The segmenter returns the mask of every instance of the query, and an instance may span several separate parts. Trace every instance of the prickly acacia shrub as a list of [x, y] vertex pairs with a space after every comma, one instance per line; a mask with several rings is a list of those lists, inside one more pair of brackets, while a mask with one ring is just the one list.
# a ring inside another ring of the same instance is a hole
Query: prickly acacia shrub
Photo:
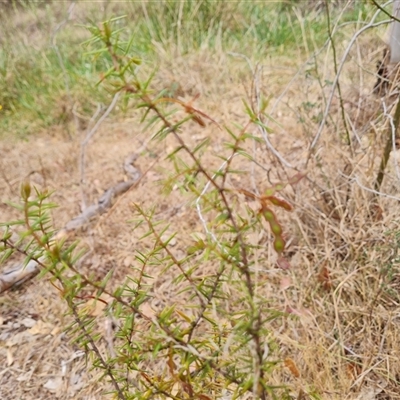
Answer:
[[[136, 69], [141, 60], [130, 56], [132, 39], [125, 43], [112, 27], [113, 20], [90, 28], [92, 40], [86, 43], [108, 68], [100, 80], [109, 90], [122, 93], [126, 102], [144, 110], [143, 119], [153, 131], [154, 140], [165, 140], [168, 135], [175, 139], [176, 149], [168, 156], [175, 170], [166, 185], [174, 183], [185, 190], [181, 192], [192, 200], [204, 232], [193, 236], [193, 242], [179, 258], [171, 249], [170, 243], [174, 235], [166, 235], [168, 224], [154, 219], [154, 210], [135, 204], [132, 211], [136, 229], [146, 230], [143, 239], [151, 242], [146, 252], [137, 252], [130, 276], [113, 291], [110, 287], [111, 273], [99, 282], [77, 271], [75, 248], [56, 241], [50, 224], [48, 194], [38, 193], [32, 197], [30, 186], [25, 184], [22, 189], [22, 220], [3, 224], [7, 229], [2, 239], [4, 259], [16, 251], [22, 252], [48, 273], [68, 305], [73, 321], [68, 331], [91, 357], [94, 367], [101, 369], [109, 380], [117, 399], [165, 399], [272, 398], [289, 398], [288, 388], [271, 385], [271, 373], [280, 361], [270, 326], [272, 320], [283, 316], [269, 307], [268, 300], [262, 294], [255, 273], [258, 246], [250, 243], [248, 235], [266, 228], [262, 223], [268, 223], [280, 266], [288, 266], [283, 254], [285, 249], [284, 228], [277, 218], [277, 210], [290, 211], [292, 206], [277, 195], [287, 184], [294, 185], [302, 178], [301, 174], [266, 189], [263, 194], [257, 195], [247, 188], [232, 188], [227, 184], [229, 176], [239, 172], [232, 167], [233, 158], [239, 157], [252, 158], [245, 150], [247, 140], [258, 140], [247, 132], [251, 123], [262, 123], [248, 107], [249, 123], [235, 132], [229, 131], [231, 140], [227, 145], [229, 152], [218, 169], [212, 170], [203, 164], [202, 155], [208, 143], [208, 138], [193, 148], [187, 145], [182, 134], [186, 125], [194, 122], [204, 127], [207, 121], [220, 128], [209, 116], [188, 103], [165, 97], [163, 92], [153, 95], [151, 91], [151, 80], [139, 80]], [[112, 318], [116, 326], [113, 339], [113, 348], [103, 349], [104, 336], [97, 323], [97, 317], [85, 306], [89, 287], [94, 294], [88, 297], [105, 305], [102, 317]], [[151, 310], [147, 304], [154, 291], [154, 273], [171, 274], [174, 278], [170, 292], [177, 294], [156, 310]], [[15, 224], [25, 226], [20, 242], [14, 243], [9, 232]], [[172, 118], [167, 103], [173, 103], [184, 110], [184, 117], [178, 120]], [[238, 200], [242, 195], [256, 202], [256, 208], [243, 209]]]

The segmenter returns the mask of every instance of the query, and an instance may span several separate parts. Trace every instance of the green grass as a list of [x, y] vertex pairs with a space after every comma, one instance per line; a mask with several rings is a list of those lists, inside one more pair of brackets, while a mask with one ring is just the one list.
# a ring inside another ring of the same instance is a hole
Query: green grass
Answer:
[[[103, 11], [97, 4], [77, 3], [79, 20], [70, 21], [57, 32], [56, 39], [66, 74], [51, 41], [57, 25], [66, 18], [68, 4], [54, 3], [39, 5], [35, 2], [12, 8], [0, 17], [0, 104], [2, 108], [0, 115], [0, 132], [20, 136], [24, 136], [55, 125], [62, 125], [65, 129], [70, 130], [72, 102], [80, 114], [89, 118], [99, 102], [108, 102], [111, 95], [95, 86], [99, 76], [99, 67], [91, 56], [86, 56], [81, 44], [89, 35], [81, 25], [90, 21], [96, 23], [122, 14], [127, 17], [118, 23], [126, 28], [123, 34], [127, 37], [135, 36], [132, 51], [153, 65], [157, 65], [160, 56], [154, 43], [159, 43], [171, 57], [188, 54], [202, 48], [213, 50], [239, 52], [258, 62], [267, 57], [293, 54], [294, 61], [307, 56], [327, 40], [326, 13], [313, 11], [296, 1], [283, 2], [237, 1], [188, 0], [182, 3], [176, 0], [165, 0], [156, 2], [105, 3]], [[371, 12], [371, 7], [363, 2], [356, 2], [355, 6], [342, 18], [346, 21], [357, 21], [366, 19]], [[331, 9], [332, 16], [340, 9]]]

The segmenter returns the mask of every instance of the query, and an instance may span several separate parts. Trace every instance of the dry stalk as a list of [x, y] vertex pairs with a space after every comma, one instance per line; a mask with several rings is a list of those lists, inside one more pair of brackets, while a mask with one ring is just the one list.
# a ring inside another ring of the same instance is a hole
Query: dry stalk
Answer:
[[[389, 125], [387, 131], [386, 145], [383, 151], [378, 173], [374, 186], [375, 191], [379, 193], [384, 178], [385, 172], [392, 150], [395, 150], [395, 139], [398, 135], [398, 129], [400, 122], [400, 99], [399, 97], [396, 107], [394, 116], [392, 119], [388, 114], [389, 120]], [[395, 163], [396, 169], [397, 172], [397, 163]]]
[[386, 20], [378, 22], [374, 22], [380, 13], [379, 9], [374, 15], [371, 20], [367, 25], [360, 29], [354, 34], [346, 48], [344, 52], [340, 62], [337, 67], [337, 72], [333, 82], [332, 89], [329, 96], [321, 121], [319, 125], [318, 130], [311, 143], [309, 147], [309, 151], [307, 159], [305, 164], [305, 168], [307, 168], [309, 161], [314, 150], [321, 136], [322, 132], [324, 128], [329, 115], [332, 102], [334, 98], [339, 79], [345, 63], [349, 55], [351, 49], [356, 42], [359, 36], [368, 30], [388, 23], [392, 20]]

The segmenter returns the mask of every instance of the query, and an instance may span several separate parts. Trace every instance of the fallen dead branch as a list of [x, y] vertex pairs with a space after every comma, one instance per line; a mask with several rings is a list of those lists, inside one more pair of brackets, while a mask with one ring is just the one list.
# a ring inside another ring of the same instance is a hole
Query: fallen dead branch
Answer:
[[[91, 219], [104, 213], [111, 208], [114, 199], [127, 191], [140, 181], [142, 173], [134, 164], [138, 157], [136, 153], [128, 156], [124, 163], [124, 170], [129, 179], [116, 184], [104, 192], [96, 204], [93, 204], [88, 207], [80, 214], [68, 222], [61, 230], [56, 233], [54, 239], [58, 240], [67, 236], [72, 232], [87, 224]], [[26, 264], [23, 262], [15, 265], [0, 274], [0, 294], [9, 289], [20, 285], [28, 281], [34, 277], [40, 272], [41, 264], [45, 262], [45, 258], [43, 256], [37, 260], [31, 260]]]

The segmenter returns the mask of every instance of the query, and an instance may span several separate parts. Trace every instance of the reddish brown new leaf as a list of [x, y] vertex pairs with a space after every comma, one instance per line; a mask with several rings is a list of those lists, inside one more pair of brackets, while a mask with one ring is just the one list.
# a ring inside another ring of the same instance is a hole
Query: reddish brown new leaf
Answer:
[[318, 275], [318, 281], [326, 291], [330, 291], [332, 288], [332, 283], [329, 270], [326, 265], [323, 265]]
[[184, 109], [186, 113], [193, 115], [193, 120], [201, 126], [204, 127], [205, 123], [202, 117], [207, 119], [216, 125], [220, 129], [222, 129], [220, 125], [212, 118], [205, 113], [193, 107], [192, 104], [199, 96], [198, 93], [192, 100], [186, 103], [180, 100], [173, 98], [166, 97], [160, 98], [154, 101], [153, 106], [160, 102], [172, 102], [181, 105]]

